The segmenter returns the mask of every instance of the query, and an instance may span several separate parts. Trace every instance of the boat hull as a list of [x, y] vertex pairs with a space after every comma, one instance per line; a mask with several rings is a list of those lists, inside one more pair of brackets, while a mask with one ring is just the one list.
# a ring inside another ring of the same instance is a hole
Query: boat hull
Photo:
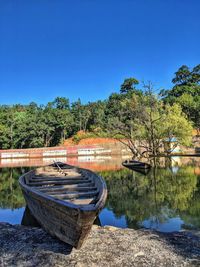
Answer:
[[78, 249], [81, 247], [83, 242], [89, 233], [91, 229], [93, 223], [96, 217], [96, 212], [92, 211], [90, 213], [82, 211], [75, 210], [71, 208], [55, 205], [55, 203], [39, 197], [31, 193], [26, 190], [22, 189], [23, 194], [27, 204], [31, 212], [41, 226], [50, 234], [58, 238], [64, 242], [69, 244]]
[[94, 208], [89, 207], [85, 207], [81, 208], [78, 206], [68, 203], [63, 204], [62, 201], [53, 199], [49, 196], [44, 196], [43, 192], [32, 190], [25, 184], [25, 180], [29, 177], [33, 176], [33, 171], [32, 171], [20, 177], [19, 182], [25, 199], [28, 207], [31, 213], [35, 218], [40, 225], [50, 234], [58, 238], [62, 241], [69, 244], [78, 249], [81, 247], [84, 241], [88, 235], [90, 231], [94, 221], [103, 207], [105, 203], [107, 193], [106, 189], [101, 200], [98, 202], [98, 206]]
[[148, 169], [152, 168], [150, 167], [152, 166], [147, 163], [136, 161], [126, 161], [122, 163], [123, 166], [131, 169], [136, 169], [141, 170]]

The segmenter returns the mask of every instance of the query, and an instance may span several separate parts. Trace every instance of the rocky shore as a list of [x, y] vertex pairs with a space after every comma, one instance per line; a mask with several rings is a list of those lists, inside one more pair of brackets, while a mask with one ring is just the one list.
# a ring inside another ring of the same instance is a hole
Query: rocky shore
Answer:
[[178, 232], [170, 234], [162, 234], [155, 232], [144, 230], [120, 229], [112, 227], [103, 227], [93, 226], [92, 230], [87, 240], [81, 249], [77, 250], [53, 238], [40, 228], [34, 228], [17, 225], [12, 225], [5, 223], [0, 223], [0, 267], [11, 266], [27, 267], [54, 266], [58, 267], [67, 266], [85, 267], [102, 266], [152, 266], [164, 266], [168, 267], [173, 266], [200, 266], [200, 238], [198, 235], [185, 232]]

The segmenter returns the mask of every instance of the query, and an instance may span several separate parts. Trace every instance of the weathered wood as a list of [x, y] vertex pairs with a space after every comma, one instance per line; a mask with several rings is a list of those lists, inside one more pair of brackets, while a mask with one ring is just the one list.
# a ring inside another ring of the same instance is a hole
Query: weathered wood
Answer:
[[94, 187], [87, 186], [83, 187], [79, 187], [69, 188], [61, 189], [63, 188], [57, 189], [55, 189], [51, 188], [50, 190], [43, 191], [45, 190], [42, 191], [48, 193], [52, 195], [52, 194], [54, 195], [59, 194], [63, 192], [63, 193], [66, 192], [66, 193], [69, 192], [86, 192], [92, 190], [90, 191], [97, 190], [97, 187]]
[[90, 178], [72, 177], [74, 178], [70, 177], [71, 178], [62, 177], [55, 177], [45, 178], [47, 177], [43, 178], [36, 178], [32, 177], [34, 178], [29, 179], [29, 182], [33, 182], [33, 183], [37, 182], [52, 181], [50, 182], [55, 181], [68, 181], [72, 180], [75, 181], [79, 181], [80, 179], [86, 181], [90, 180]]
[[[54, 163], [58, 169], [59, 171], [60, 172], [66, 176], [67, 174], [68, 173], [64, 172], [57, 162], [54, 162]], [[63, 165], [62, 163], [61, 166]]]
[[38, 185], [38, 186], [45, 185], [50, 185], [54, 184], [55, 185], [60, 185], [75, 184], [88, 183], [86, 182], [90, 183], [90, 180], [76, 179], [78, 180], [72, 179], [68, 179], [70, 180], [58, 181], [50, 181], [44, 182], [46, 181], [42, 182], [43, 181], [39, 182], [32, 182], [32, 181], [27, 184], [35, 186]]
[[94, 204], [94, 198], [85, 198], [83, 199], [72, 199], [71, 202], [75, 204], [80, 206], [91, 205], [93, 202]]
[[42, 192], [50, 191], [50, 193], [52, 189], [52, 191], [57, 190], [76, 189], [77, 187], [77, 189], [81, 188], [80, 189], [88, 186], [89, 187], [94, 187], [95, 185], [95, 183], [93, 182], [89, 183], [83, 183], [79, 184], [65, 185], [53, 186], [55, 185], [47, 186], [38, 186], [36, 187], [32, 186], [33, 189], [36, 189]]
[[65, 199], [73, 199], [83, 197], [91, 197], [95, 196], [100, 192], [96, 190], [97, 191], [81, 192], [80, 193], [74, 192], [70, 192], [64, 193], [57, 195], [59, 194], [54, 195], [56, 194], [48, 194], [51, 196], [56, 197], [54, 198]]
[[[49, 172], [45, 173], [40, 173], [35, 175], [35, 177], [55, 177], [53, 176], [61, 177], [65, 177], [62, 173], [54, 172]], [[81, 174], [77, 174], [76, 172], [69, 172], [71, 173], [67, 173], [67, 177], [68, 175], [71, 176], [81, 176]]]
[[62, 170], [60, 166], [57, 162], [54, 161], [54, 163], [58, 169], [58, 170], [62, 172]]
[[61, 173], [60, 175], [57, 173], [54, 174], [50, 175], [47, 174], [43, 175], [37, 175], [33, 176], [34, 179], [47, 178], [45, 177], [52, 178], [56, 177], [58, 178], [62, 178], [60, 177], [67, 178], [65, 179], [72, 177], [70, 178], [77, 177], [86, 177], [83, 175], [75, 173], [73, 175], [73, 173], [68, 175], [67, 177], [62, 175]]
[[[107, 193], [106, 185], [102, 178], [90, 171], [75, 167], [62, 163], [56, 163], [60, 167], [56, 169], [54, 163], [53, 165], [39, 168], [21, 176], [19, 180], [25, 199], [30, 210], [41, 226], [52, 235], [57, 237], [61, 240], [79, 249], [87, 236], [96, 217], [105, 204]], [[66, 172], [61, 172], [62, 168], [66, 168]]]
[[40, 225], [33, 215], [32, 214], [29, 208], [27, 207], [29, 206], [26, 206], [24, 212], [21, 223], [21, 225], [27, 226], [40, 227]]

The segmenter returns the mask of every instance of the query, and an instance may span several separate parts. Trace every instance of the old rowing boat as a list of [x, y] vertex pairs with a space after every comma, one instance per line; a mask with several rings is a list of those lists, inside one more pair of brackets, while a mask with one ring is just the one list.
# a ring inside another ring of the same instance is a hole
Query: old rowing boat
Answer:
[[150, 169], [151, 167], [151, 165], [147, 163], [134, 160], [127, 160], [123, 162], [122, 165], [128, 168], [133, 169], [141, 169], [139, 170]]
[[69, 244], [76, 248], [80, 248], [88, 234], [96, 217], [105, 204], [107, 193], [106, 185], [104, 181], [101, 177], [89, 170], [71, 166], [60, 162], [55, 162], [54, 164], [47, 166], [38, 168], [23, 175], [18, 179], [27, 204], [32, 214], [43, 228], [52, 235]]

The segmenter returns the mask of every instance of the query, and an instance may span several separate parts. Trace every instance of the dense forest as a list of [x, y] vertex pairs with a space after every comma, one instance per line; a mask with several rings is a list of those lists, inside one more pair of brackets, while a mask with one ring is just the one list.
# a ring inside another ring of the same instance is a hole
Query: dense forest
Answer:
[[[140, 140], [148, 140], [151, 147], [156, 151], [160, 146], [160, 141], [163, 136], [167, 137], [178, 136], [183, 143], [187, 143], [186, 137], [191, 129], [191, 127], [200, 128], [200, 64], [191, 69], [184, 65], [178, 69], [172, 81], [174, 85], [170, 90], [162, 90], [156, 95], [151, 83], [143, 84], [134, 78], [125, 79], [120, 88], [119, 93], [112, 93], [105, 101], [90, 102], [83, 104], [79, 98], [76, 102], [70, 103], [68, 98], [63, 97], [59, 97], [45, 105], [39, 105], [33, 102], [28, 105], [17, 104], [12, 106], [4, 105], [0, 105], [0, 149], [52, 146], [62, 144], [65, 139], [72, 136], [76, 136], [76, 133], [81, 130], [87, 133], [86, 135], [125, 137], [131, 140], [135, 139]], [[135, 150], [135, 144], [130, 144], [131, 149]], [[163, 120], [165, 120], [165, 126], [163, 129]]]

